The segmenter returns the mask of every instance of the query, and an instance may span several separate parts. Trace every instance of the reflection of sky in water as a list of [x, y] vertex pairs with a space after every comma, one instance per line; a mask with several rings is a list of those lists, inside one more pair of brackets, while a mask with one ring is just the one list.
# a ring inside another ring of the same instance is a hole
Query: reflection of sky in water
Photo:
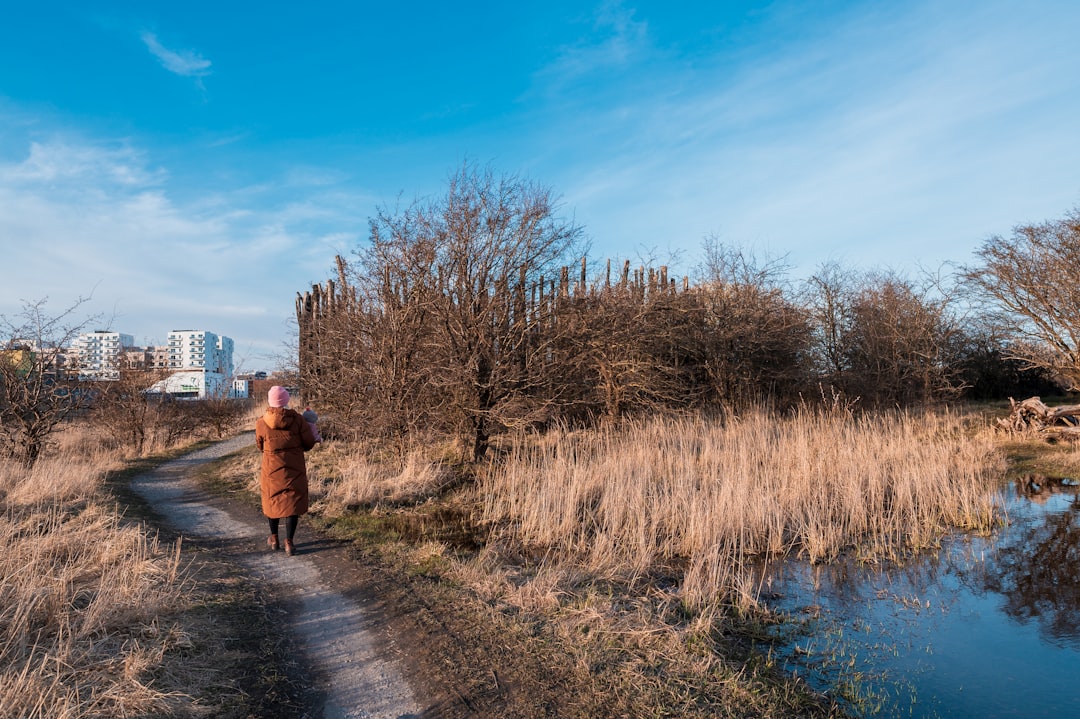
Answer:
[[[958, 537], [945, 543], [940, 552], [912, 561], [900, 568], [849, 564], [831, 567], [811, 567], [795, 562], [774, 570], [762, 589], [767, 605], [809, 620], [807, 632], [778, 649], [785, 665], [821, 689], [840, 681], [863, 678], [861, 694], [868, 699], [854, 708], [866, 715], [928, 717], [1080, 717], [1080, 510], [1074, 488], [1044, 492], [1034, 499], [1004, 497], [1011, 524], [990, 538]], [[886, 705], [874, 711], [883, 697]]]

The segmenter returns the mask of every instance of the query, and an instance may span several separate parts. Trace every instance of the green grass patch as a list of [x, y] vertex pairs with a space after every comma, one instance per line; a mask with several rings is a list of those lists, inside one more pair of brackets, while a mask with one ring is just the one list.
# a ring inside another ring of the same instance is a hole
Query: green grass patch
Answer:
[[355, 541], [372, 547], [401, 542], [402, 536], [395, 527], [391, 517], [384, 515], [377, 515], [363, 509], [332, 517], [328, 517], [315, 513], [311, 513], [310, 520], [313, 526], [334, 539]]
[[1044, 439], [1036, 437], [1024, 440], [1012, 440], [1003, 442], [1002, 448], [1006, 455], [1008, 465], [1006, 479], [1012, 480], [1034, 474], [1060, 479], [1080, 477], [1080, 447], [1067, 442], [1049, 442]]

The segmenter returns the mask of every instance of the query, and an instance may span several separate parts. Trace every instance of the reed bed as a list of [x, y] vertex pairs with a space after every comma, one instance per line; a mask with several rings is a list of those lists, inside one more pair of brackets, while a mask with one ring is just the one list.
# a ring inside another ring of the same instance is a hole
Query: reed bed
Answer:
[[[183, 651], [191, 642], [181, 628], [161, 626], [158, 617], [174, 602], [183, 585], [178, 546], [165, 547], [140, 527], [123, 524], [115, 508], [101, 499], [104, 469], [117, 464], [117, 458], [92, 449], [84, 453], [62, 452], [38, 462], [31, 471], [16, 463], [0, 462], [0, 578], [0, 717], [47, 718], [129, 717], [172, 714], [190, 699], [154, 689], [152, 681], [166, 652]], [[61, 441], [77, 447], [89, 440], [77, 430]]]
[[996, 521], [996, 502], [990, 489], [1003, 464], [989, 433], [973, 431], [963, 417], [946, 412], [912, 414], [892, 412], [854, 416], [846, 412], [805, 410], [786, 418], [762, 411], [721, 423], [697, 417], [640, 420], [616, 429], [586, 432], [554, 431], [539, 441], [515, 443], [505, 459], [484, 473], [480, 486], [483, 520], [514, 545], [541, 549], [551, 572], [560, 562], [579, 566], [596, 576], [632, 578], [661, 568], [679, 567], [682, 600], [695, 607], [733, 596], [744, 602], [755, 602], [752, 567], [767, 558], [797, 553], [817, 563], [848, 553], [868, 561], [896, 557], [934, 545], [950, 526], [985, 531]]

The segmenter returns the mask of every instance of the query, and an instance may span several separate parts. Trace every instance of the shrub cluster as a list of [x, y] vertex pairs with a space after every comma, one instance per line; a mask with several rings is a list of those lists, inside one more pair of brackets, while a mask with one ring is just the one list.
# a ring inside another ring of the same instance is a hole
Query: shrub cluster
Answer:
[[602, 264], [598, 273], [581, 253], [579, 227], [558, 218], [550, 191], [522, 180], [466, 167], [452, 178], [445, 198], [417, 202], [403, 210], [381, 210], [371, 224], [370, 243], [350, 261], [337, 257], [337, 277], [297, 298], [300, 380], [305, 397], [320, 404], [337, 432], [394, 438], [406, 443], [435, 432], [459, 436], [474, 459], [482, 458], [495, 431], [552, 423], [606, 424], [650, 412], [695, 409], [721, 413], [764, 404], [781, 409], [821, 397], [865, 407], [910, 406], [954, 398], [967, 391], [981, 397], [1054, 387], [1052, 376], [1026, 374], [988, 324], [957, 313], [955, 292], [936, 278], [915, 281], [892, 272], [853, 273], [831, 264], [798, 286], [788, 281], [782, 262], [764, 261], [710, 239], [705, 246], [705, 261], [692, 277], [670, 278], [666, 266]]

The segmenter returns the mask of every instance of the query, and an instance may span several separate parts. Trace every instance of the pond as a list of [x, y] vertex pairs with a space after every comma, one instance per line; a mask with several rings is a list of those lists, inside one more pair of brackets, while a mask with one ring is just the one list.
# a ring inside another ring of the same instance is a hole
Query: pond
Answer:
[[1038, 480], [1014, 484], [1000, 495], [1009, 523], [989, 537], [958, 535], [944, 541], [940, 550], [894, 567], [847, 563], [827, 567], [791, 562], [772, 570], [762, 581], [763, 600], [771, 608], [788, 614], [797, 621], [780, 626], [772, 643], [759, 647], [787, 670], [798, 674], [816, 688], [841, 697], [855, 715], [890, 717], [1080, 717], [1080, 500], [1076, 483]]

